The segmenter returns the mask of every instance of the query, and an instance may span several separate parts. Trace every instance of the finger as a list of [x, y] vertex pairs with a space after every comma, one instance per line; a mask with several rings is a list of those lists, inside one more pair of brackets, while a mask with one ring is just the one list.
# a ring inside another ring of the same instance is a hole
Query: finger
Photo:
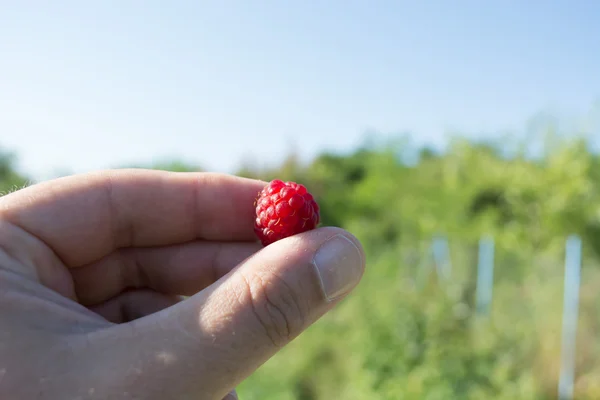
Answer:
[[[97, 347], [106, 347], [101, 360], [96, 360], [113, 374], [111, 378], [126, 385], [131, 376], [131, 368], [141, 371], [147, 385], [126, 387], [130, 394], [142, 398], [152, 398], [151, 394], [158, 390], [154, 385], [167, 380], [172, 383], [167, 398], [181, 398], [186, 393], [206, 393], [207, 398], [221, 398], [284, 346], [328, 311], [358, 283], [364, 271], [364, 254], [358, 241], [345, 231], [335, 228], [321, 228], [279, 241], [261, 250], [214, 284], [183, 302], [147, 317], [114, 328], [114, 336], [94, 338]], [[158, 355], [168, 355], [169, 364], [156, 362]]]
[[71, 269], [76, 293], [79, 302], [85, 305], [99, 304], [129, 288], [149, 288], [165, 294], [191, 296], [214, 282], [227, 273], [234, 267], [262, 247], [257, 243], [244, 242], [232, 243], [198, 241], [179, 245], [151, 248], [131, 248], [119, 250], [92, 264]]
[[149, 170], [114, 170], [66, 177], [34, 185], [0, 198], [0, 217], [19, 226], [51, 247], [67, 266], [74, 267], [94, 262], [118, 248], [170, 245], [200, 239], [231, 241], [254, 240], [254, 200], [266, 182], [213, 173], [177, 173]]
[[133, 290], [122, 293], [106, 302], [89, 308], [109, 321], [115, 323], [122, 323], [132, 321], [159, 311], [176, 304], [182, 300], [180, 296], [168, 295], [145, 289], [147, 290]]

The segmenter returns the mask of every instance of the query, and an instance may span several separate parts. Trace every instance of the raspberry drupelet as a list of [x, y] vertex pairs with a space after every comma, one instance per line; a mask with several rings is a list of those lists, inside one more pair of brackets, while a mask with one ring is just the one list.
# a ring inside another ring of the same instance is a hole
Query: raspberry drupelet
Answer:
[[256, 217], [254, 227], [255, 232], [261, 243], [265, 246], [284, 238], [316, 228], [320, 221], [319, 206], [304, 185], [293, 182], [285, 182], [277, 179], [272, 181], [260, 192], [256, 201]]

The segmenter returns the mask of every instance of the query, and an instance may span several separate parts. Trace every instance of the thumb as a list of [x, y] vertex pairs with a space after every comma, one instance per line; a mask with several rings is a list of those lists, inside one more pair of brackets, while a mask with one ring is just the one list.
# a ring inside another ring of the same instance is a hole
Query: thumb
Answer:
[[221, 399], [279, 350], [331, 309], [356, 286], [364, 273], [365, 257], [359, 240], [340, 228], [321, 228], [275, 242], [253, 255], [213, 285], [183, 302], [155, 314], [132, 322], [129, 328], [119, 326], [114, 329], [124, 329], [117, 345], [111, 345], [111, 353], [117, 350], [119, 362], [110, 367], [119, 369], [121, 374], [134, 370], [146, 375], [143, 386], [139, 384], [140, 375], [135, 377], [138, 385], [129, 389], [129, 393], [139, 393], [141, 398], [152, 399], [152, 393], [160, 393], [161, 398], [187, 398], [193, 393], [207, 399]]

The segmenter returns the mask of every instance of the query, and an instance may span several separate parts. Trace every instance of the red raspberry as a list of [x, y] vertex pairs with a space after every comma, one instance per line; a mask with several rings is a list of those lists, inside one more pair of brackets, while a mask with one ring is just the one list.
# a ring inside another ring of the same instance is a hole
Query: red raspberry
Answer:
[[291, 182], [284, 182], [278, 179], [272, 181], [260, 192], [256, 202], [256, 216], [254, 228], [256, 234], [264, 246], [287, 237], [316, 228], [320, 221], [319, 207], [313, 197], [302, 184]]

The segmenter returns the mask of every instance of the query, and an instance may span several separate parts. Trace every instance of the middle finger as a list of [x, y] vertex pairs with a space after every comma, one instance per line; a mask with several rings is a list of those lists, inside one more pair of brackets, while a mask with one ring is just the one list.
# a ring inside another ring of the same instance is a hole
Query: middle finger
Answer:
[[87, 306], [101, 303], [128, 289], [148, 288], [164, 294], [190, 296], [210, 285], [261, 248], [260, 244], [251, 242], [223, 242], [193, 241], [185, 244], [150, 248], [130, 248], [118, 250], [96, 262], [80, 267], [70, 269], [74, 281], [76, 294], [80, 303]]

